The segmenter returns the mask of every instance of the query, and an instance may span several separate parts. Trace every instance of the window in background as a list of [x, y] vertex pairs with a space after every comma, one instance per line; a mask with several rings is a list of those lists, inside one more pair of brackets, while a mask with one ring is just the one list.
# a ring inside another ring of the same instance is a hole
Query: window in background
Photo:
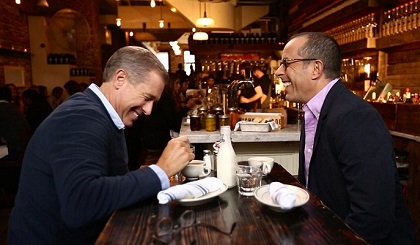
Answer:
[[169, 53], [167, 52], [160, 52], [156, 53], [156, 55], [157, 57], [164, 66], [167, 71], [169, 71]]
[[184, 69], [189, 76], [191, 73], [190, 65], [192, 65], [193, 69], [195, 69], [195, 55], [191, 55], [189, 50], [185, 50], [184, 53]]

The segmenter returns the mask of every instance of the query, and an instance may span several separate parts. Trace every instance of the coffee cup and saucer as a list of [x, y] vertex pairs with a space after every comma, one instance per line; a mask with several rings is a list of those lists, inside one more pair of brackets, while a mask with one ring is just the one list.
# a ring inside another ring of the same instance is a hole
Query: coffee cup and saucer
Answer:
[[184, 176], [188, 179], [186, 180], [193, 180], [200, 179], [206, 177], [210, 174], [211, 170], [208, 166], [205, 165], [205, 161], [201, 160], [191, 160], [184, 168], [181, 172], [183, 176]]

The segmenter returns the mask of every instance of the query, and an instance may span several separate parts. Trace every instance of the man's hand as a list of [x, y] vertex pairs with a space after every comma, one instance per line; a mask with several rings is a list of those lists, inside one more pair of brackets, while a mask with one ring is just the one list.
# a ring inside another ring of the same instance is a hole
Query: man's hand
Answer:
[[181, 136], [183, 137], [174, 138], [168, 142], [168, 143], [156, 165], [160, 167], [169, 177], [174, 175], [181, 171], [190, 161], [194, 159], [195, 155], [190, 148], [190, 144], [187, 136]]

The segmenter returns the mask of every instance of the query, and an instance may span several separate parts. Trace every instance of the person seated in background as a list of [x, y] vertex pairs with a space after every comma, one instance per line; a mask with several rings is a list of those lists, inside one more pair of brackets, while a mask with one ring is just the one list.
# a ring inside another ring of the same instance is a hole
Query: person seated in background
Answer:
[[15, 104], [19, 109], [23, 114], [24, 112], [24, 106], [22, 100], [21, 102], [21, 97], [19, 93], [18, 89], [16, 85], [12, 83], [7, 84], [5, 86], [9, 88], [12, 94], [12, 100], [11, 102]]
[[84, 93], [76, 93], [65, 101], [41, 124], [33, 135], [27, 147], [23, 161], [18, 191], [9, 221], [8, 236], [8, 245], [25, 244], [93, 244], [112, 213], [116, 210], [156, 197], [159, 191], [169, 188], [170, 184], [169, 178], [182, 170], [194, 157], [187, 137], [180, 137], [170, 140], [157, 163], [131, 172], [127, 168], [127, 149], [125, 141], [124, 128], [129, 127], [141, 116], [150, 114], [155, 102], [159, 100], [168, 77], [166, 69], [153, 53], [141, 47], [126, 46], [117, 50], [109, 59], [104, 68], [103, 75], [104, 81], [100, 87], [92, 83]]
[[287, 100], [303, 104], [305, 122], [302, 126], [300, 144], [298, 180], [312, 193], [370, 244], [414, 244], [414, 233], [412, 223], [405, 205], [396, 166], [392, 138], [383, 119], [377, 110], [361, 98], [345, 87], [340, 78], [341, 72], [342, 57], [338, 43], [334, 38], [321, 32], [306, 32], [293, 35], [283, 49], [281, 64], [275, 73], [284, 83]]
[[85, 91], [89, 86], [88, 83], [84, 82], [81, 82], [79, 85], [81, 92]]
[[74, 94], [82, 91], [79, 85], [76, 81], [72, 80], [68, 80], [63, 86], [66, 91], [68, 95], [68, 97], [70, 97]]
[[42, 122], [49, 116], [53, 109], [48, 102], [46, 98], [33, 89], [28, 89], [23, 92], [22, 96], [22, 100], [25, 106], [25, 117], [31, 127], [34, 132]]
[[143, 137], [143, 141], [148, 153], [146, 158], [146, 162], [149, 163], [157, 160], [172, 137], [175, 137], [179, 134], [182, 121], [182, 118], [186, 116], [189, 110], [194, 107], [195, 103], [194, 99], [190, 99], [185, 105], [181, 100], [179, 95], [180, 93], [180, 80], [182, 79], [175, 74], [171, 73], [169, 75], [169, 81], [162, 94], [161, 98], [155, 105], [150, 115], [146, 116], [144, 122], [144, 127], [142, 135]]
[[0, 89], [0, 141], [7, 146], [8, 155], [4, 156], [1, 160], [16, 160], [21, 156], [22, 137], [25, 130], [29, 130], [29, 125], [24, 116], [20, 111], [18, 107], [12, 101], [12, 94], [8, 86], [1, 86]]
[[54, 87], [52, 91], [51, 96], [48, 97], [48, 102], [52, 108], [53, 110], [59, 106], [63, 101], [62, 96], [64, 90], [62, 87], [58, 86], [56, 87]]

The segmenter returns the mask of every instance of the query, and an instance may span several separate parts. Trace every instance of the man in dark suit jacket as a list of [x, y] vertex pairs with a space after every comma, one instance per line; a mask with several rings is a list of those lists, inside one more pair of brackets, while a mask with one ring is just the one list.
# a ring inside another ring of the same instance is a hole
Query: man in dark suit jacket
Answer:
[[304, 185], [326, 205], [367, 241], [372, 244], [414, 244], [414, 234], [411, 221], [404, 203], [395, 162], [392, 138], [379, 113], [371, 106], [346, 88], [339, 78], [341, 73], [341, 56], [338, 43], [327, 34], [312, 32], [298, 34], [292, 37], [283, 50], [282, 64], [276, 72], [285, 84], [286, 100], [302, 103], [305, 114], [305, 123], [302, 128], [298, 179]]

